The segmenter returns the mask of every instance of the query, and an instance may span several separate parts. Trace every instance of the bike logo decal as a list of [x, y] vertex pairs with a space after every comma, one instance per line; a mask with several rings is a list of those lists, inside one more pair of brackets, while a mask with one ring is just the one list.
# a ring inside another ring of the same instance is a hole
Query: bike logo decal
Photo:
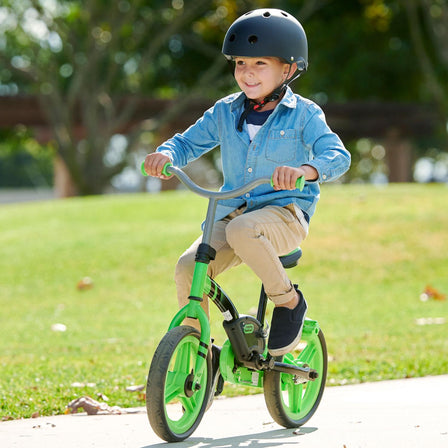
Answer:
[[254, 324], [248, 323], [244, 325], [243, 330], [245, 334], [252, 334], [254, 332], [255, 328]]

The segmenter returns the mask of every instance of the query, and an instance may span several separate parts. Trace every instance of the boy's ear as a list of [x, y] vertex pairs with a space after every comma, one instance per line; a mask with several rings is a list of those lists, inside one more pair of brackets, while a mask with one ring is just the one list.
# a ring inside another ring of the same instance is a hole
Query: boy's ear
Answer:
[[287, 77], [287, 79], [289, 79], [295, 74], [298, 69], [297, 63], [292, 63], [294, 64], [288, 65], [288, 69], [285, 73]]

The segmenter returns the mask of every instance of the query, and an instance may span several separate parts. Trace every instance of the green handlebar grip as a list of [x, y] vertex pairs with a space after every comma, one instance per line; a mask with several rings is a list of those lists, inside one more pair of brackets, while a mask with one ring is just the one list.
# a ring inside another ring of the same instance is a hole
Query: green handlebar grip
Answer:
[[169, 177], [172, 175], [166, 171], [167, 168], [173, 165], [172, 164], [171, 162], [167, 162], [164, 166], [162, 170], [162, 175], [166, 175], [165, 176]]
[[296, 188], [300, 190], [298, 191], [302, 191], [304, 187], [305, 183], [305, 176], [301, 176], [301, 177], [297, 179], [296, 184]]
[[[306, 177], [302, 176], [298, 178], [296, 182], [295, 187], [301, 191], [303, 190], [305, 182], [305, 178]], [[274, 185], [272, 177], [270, 183], [273, 188], [274, 186]]]
[[148, 175], [145, 170], [144, 166], [145, 162], [144, 161], [141, 163], [141, 167], [140, 167], [142, 175], [144, 176], [148, 176]]
[[[167, 162], [164, 166], [162, 170], [162, 174], [168, 177], [170, 176], [170, 173], [167, 173], [166, 170], [169, 166], [172, 166], [172, 164], [171, 162]], [[141, 167], [140, 167], [142, 175], [144, 176], [148, 176], [148, 175], [145, 170], [144, 165], [144, 160], [141, 164]]]

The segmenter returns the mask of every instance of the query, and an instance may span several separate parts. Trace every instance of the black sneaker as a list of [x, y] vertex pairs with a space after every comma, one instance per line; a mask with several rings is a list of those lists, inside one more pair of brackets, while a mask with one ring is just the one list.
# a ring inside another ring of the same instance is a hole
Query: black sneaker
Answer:
[[294, 309], [289, 309], [285, 307], [275, 307], [273, 313], [269, 338], [268, 343], [268, 347], [269, 353], [273, 356], [281, 356], [289, 352], [295, 348], [299, 342], [301, 338], [303, 326], [307, 309], [307, 304], [300, 290], [296, 289], [299, 296], [299, 302]]
[[214, 397], [219, 395], [222, 393], [224, 385], [224, 380], [221, 374], [219, 367], [219, 360], [221, 348], [212, 343], [212, 379], [210, 392], [209, 399], [206, 409], [207, 411], [212, 403]]

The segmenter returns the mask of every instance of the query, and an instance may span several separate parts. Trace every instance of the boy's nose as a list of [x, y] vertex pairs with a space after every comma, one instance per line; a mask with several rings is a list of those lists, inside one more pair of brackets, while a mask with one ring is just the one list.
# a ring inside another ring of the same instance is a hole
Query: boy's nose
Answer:
[[250, 77], [252, 78], [254, 75], [254, 71], [250, 68], [249, 67], [245, 69], [244, 74], [245, 76]]

